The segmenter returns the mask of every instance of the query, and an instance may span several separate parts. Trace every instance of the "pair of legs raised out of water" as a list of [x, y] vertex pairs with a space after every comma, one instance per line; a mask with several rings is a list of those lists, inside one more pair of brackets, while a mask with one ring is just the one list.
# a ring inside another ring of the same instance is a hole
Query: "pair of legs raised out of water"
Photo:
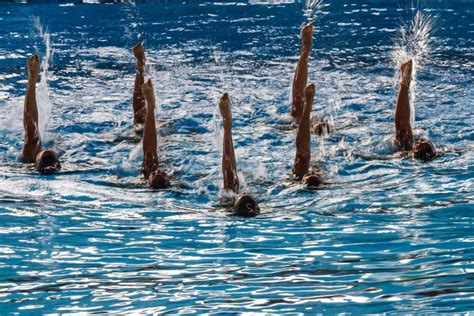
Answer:
[[[315, 87], [313, 83], [305, 89], [305, 102], [298, 129], [296, 143], [297, 150], [293, 168], [293, 172], [298, 180], [302, 180], [305, 185], [312, 187], [316, 187], [322, 184], [323, 180], [322, 173], [315, 171], [310, 171], [310, 133], [310, 117], [315, 91]], [[223, 138], [223, 146], [222, 169], [224, 184], [224, 190], [231, 191], [238, 194], [240, 189], [240, 184], [238, 176], [232, 134], [232, 116], [230, 99], [228, 94], [224, 93], [219, 103], [219, 107], [223, 122], [224, 133]], [[248, 194], [242, 194], [236, 200], [234, 206], [234, 212], [238, 215], [249, 217], [255, 216], [260, 213], [260, 209], [254, 198]]]
[[133, 47], [133, 52], [137, 62], [137, 68], [132, 102], [134, 115], [134, 122], [135, 126], [143, 126], [143, 137], [142, 141], [143, 157], [142, 169], [141, 172], [147, 180], [149, 186], [156, 189], [162, 189], [168, 187], [170, 184], [167, 174], [161, 171], [158, 166], [157, 141], [156, 127], [154, 110], [156, 104], [153, 86], [150, 79], [145, 84], [144, 75], [144, 69], [146, 61], [144, 50], [140, 43]]
[[[301, 39], [301, 44], [300, 55], [297, 64], [292, 86], [292, 104], [290, 113], [297, 123], [300, 121], [304, 111], [305, 103], [305, 88], [307, 87], [308, 75], [308, 69], [309, 57], [312, 47], [313, 29], [313, 25], [310, 23], [303, 27], [300, 33]], [[313, 132], [319, 135], [327, 134], [332, 131], [331, 125], [321, 118], [314, 122], [312, 128]]]
[[311, 23], [303, 26], [300, 34], [301, 38], [301, 46], [300, 53], [293, 81], [292, 90], [292, 105], [290, 114], [295, 120], [299, 124], [296, 139], [296, 153], [292, 171], [294, 176], [298, 181], [302, 181], [305, 186], [310, 187], [319, 187], [324, 181], [322, 173], [316, 170], [312, 170], [310, 165], [311, 151], [310, 149], [311, 129], [318, 135], [322, 135], [331, 132], [331, 126], [321, 118], [314, 123], [311, 128], [311, 113], [316, 89], [314, 84], [307, 85], [308, 77], [308, 65], [310, 52], [312, 47], [313, 26]]

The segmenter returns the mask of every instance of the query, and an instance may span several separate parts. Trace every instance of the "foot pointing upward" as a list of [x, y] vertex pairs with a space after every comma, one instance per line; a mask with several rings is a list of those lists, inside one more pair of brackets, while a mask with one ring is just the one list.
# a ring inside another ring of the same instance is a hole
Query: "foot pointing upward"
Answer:
[[154, 90], [153, 87], [151, 80], [150, 79], [142, 85], [142, 93], [144, 94], [148, 104], [148, 107], [153, 108], [155, 104]]
[[224, 93], [224, 94], [221, 99], [219, 105], [220, 111], [223, 118], [224, 128], [230, 128], [232, 123], [232, 116], [230, 106], [230, 101], [228, 93]]
[[409, 60], [401, 65], [400, 68], [401, 77], [400, 80], [400, 84], [404, 85], [409, 86], [412, 78], [411, 75], [412, 77], [413, 62], [411, 58], [410, 60]]
[[306, 87], [304, 93], [305, 91], [305, 100], [308, 102], [313, 103], [313, 101], [315, 94], [315, 84], [311, 84]]
[[144, 49], [142, 44], [141, 43], [137, 43], [133, 48], [133, 52], [135, 57], [137, 60], [137, 64], [140, 71], [143, 71], [144, 66], [146, 61]]
[[313, 24], [311, 23], [309, 23], [303, 27], [301, 31], [301, 37], [303, 48], [310, 50], [312, 45], [313, 29]]
[[37, 54], [33, 54], [28, 60], [27, 65], [28, 69], [28, 73], [29, 79], [33, 80], [35, 83], [38, 78], [39, 70], [39, 64], [40, 64], [38, 55]]

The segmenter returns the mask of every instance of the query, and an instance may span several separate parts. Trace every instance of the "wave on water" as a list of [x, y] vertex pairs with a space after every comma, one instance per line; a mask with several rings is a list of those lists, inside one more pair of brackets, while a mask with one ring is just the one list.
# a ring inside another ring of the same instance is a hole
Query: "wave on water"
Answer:
[[[224, 313], [315, 314], [323, 310], [332, 315], [346, 309], [354, 313], [455, 313], [474, 309], [472, 263], [474, 256], [472, 186], [474, 123], [472, 81], [467, 54], [474, 39], [466, 30], [474, 14], [465, 0], [431, 1], [434, 8], [402, 11], [395, 1], [325, 1], [321, 10], [307, 2], [317, 16], [308, 82], [318, 86], [312, 115], [334, 123], [333, 132], [321, 139], [311, 134], [311, 161], [324, 175], [325, 184], [318, 190], [306, 190], [290, 176], [295, 156], [296, 126], [290, 122], [288, 95], [300, 47], [299, 29], [306, 20], [303, 0], [236, 1], [232, 2], [152, 1], [119, 4], [59, 6], [52, 2], [30, 5], [10, 4], [9, 14], [0, 15], [0, 184], [1, 243], [0, 314], [57, 313]], [[32, 164], [19, 164], [23, 136], [22, 113], [26, 82], [26, 61], [36, 44], [41, 57], [44, 88], [52, 102], [49, 133], [60, 156], [63, 171], [50, 177], [37, 174]], [[394, 152], [392, 63], [399, 65], [410, 54], [418, 65], [417, 122], [443, 154], [427, 164]], [[162, 191], [149, 189], [140, 171], [142, 156], [141, 135], [133, 129], [132, 98], [136, 63], [131, 49], [138, 39], [144, 39], [148, 67], [145, 78], [152, 78], [159, 107], [156, 112], [160, 167], [170, 176], [171, 188]], [[263, 213], [252, 220], [227, 215], [225, 198], [234, 199], [222, 190], [222, 120], [218, 105], [223, 93], [228, 92], [232, 101], [233, 135], [241, 193], [252, 193]], [[36, 29], [31, 16], [38, 16]]]

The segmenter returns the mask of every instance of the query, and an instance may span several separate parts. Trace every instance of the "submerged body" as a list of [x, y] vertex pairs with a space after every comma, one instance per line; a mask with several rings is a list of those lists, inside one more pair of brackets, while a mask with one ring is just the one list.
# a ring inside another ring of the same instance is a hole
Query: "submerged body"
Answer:
[[396, 104], [395, 117], [396, 138], [395, 138], [397, 149], [401, 151], [412, 151], [415, 158], [426, 161], [433, 159], [436, 155], [436, 149], [432, 142], [427, 140], [421, 139], [415, 142], [411, 122], [411, 115], [409, 95], [413, 65], [413, 61], [409, 60], [400, 66], [400, 86]]
[[36, 97], [36, 83], [38, 79], [39, 69], [39, 59], [37, 55], [34, 55], [28, 59], [27, 68], [28, 66], [28, 84], [25, 98], [23, 115], [24, 139], [22, 153], [22, 159], [24, 163], [32, 163], [36, 162], [36, 158], [41, 150], [41, 138], [38, 125], [38, 111]]
[[36, 84], [39, 74], [39, 67], [40, 63], [38, 55], [35, 54], [29, 58], [27, 63], [28, 73], [28, 85], [25, 97], [23, 117], [23, 126], [25, 131], [22, 152], [22, 159], [23, 163], [36, 163], [36, 169], [42, 174], [51, 174], [61, 169], [61, 167], [58, 156], [54, 151], [50, 150], [41, 151], [41, 137], [38, 124], [38, 111], [36, 97]]
[[142, 91], [147, 103], [145, 122], [144, 120], [143, 139], [142, 143], [143, 149], [143, 154], [142, 173], [147, 180], [149, 186], [156, 189], [162, 189], [168, 187], [170, 184], [167, 174], [160, 171], [158, 166], [157, 143], [156, 126], [154, 114], [155, 104], [155, 99], [153, 87], [151, 80], [149, 80], [142, 85]]
[[[223, 119], [224, 134], [223, 141], [223, 147], [222, 168], [224, 184], [224, 189], [238, 194], [240, 189], [240, 184], [237, 172], [235, 154], [232, 136], [232, 117], [230, 100], [228, 95], [226, 92], [221, 99], [219, 104], [219, 108]], [[258, 215], [260, 211], [258, 204], [252, 196], [248, 194], [242, 194], [235, 201], [233, 209], [235, 214], [246, 217], [252, 217]]]
[[167, 174], [159, 170], [157, 148], [157, 134], [154, 109], [155, 111], [156, 103], [153, 86], [150, 79], [145, 84], [144, 79], [145, 53], [142, 44], [139, 43], [133, 47], [134, 56], [137, 60], [137, 71], [133, 96], [134, 125], [143, 127], [142, 147], [143, 153], [143, 159], [141, 171], [149, 186], [156, 189], [162, 189], [168, 187], [170, 184]]
[[323, 179], [322, 174], [318, 171], [310, 170], [311, 151], [310, 146], [311, 135], [310, 118], [315, 92], [315, 85], [311, 84], [306, 87], [304, 92], [305, 96], [305, 103], [300, 122], [297, 133], [296, 142], [296, 153], [292, 171], [296, 179], [303, 182], [306, 186], [317, 187], [323, 183]]

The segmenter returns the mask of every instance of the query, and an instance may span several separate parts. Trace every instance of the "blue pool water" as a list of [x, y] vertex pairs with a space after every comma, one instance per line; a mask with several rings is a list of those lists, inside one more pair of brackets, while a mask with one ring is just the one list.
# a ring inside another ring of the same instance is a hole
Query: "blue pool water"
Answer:
[[[315, 16], [316, 25], [309, 77], [318, 87], [313, 113], [332, 118], [336, 131], [323, 141], [312, 137], [312, 161], [324, 170], [329, 183], [317, 191], [306, 191], [290, 179], [296, 129], [288, 123], [290, 86], [299, 49], [299, 28], [306, 20], [303, 2], [274, 4], [270, 1], [212, 2], [151, 2], [139, 4], [0, 4], [0, 313], [136, 312], [141, 313], [326, 312], [374, 313], [389, 312], [454, 312], [474, 309], [474, 208], [473, 204], [474, 140], [473, 74], [474, 10], [472, 1], [454, 0], [417, 2], [411, 1], [328, 1]], [[433, 17], [428, 46], [416, 79], [416, 132], [429, 138], [445, 153], [429, 164], [393, 155], [394, 109], [397, 83], [394, 59], [398, 31], [403, 21], [411, 21], [416, 10]], [[131, 104], [135, 63], [130, 48], [139, 40], [144, 40], [148, 59], [147, 78], [152, 78], [159, 105], [157, 113], [159, 156], [165, 170], [173, 173], [171, 190], [150, 191], [139, 176], [142, 150], [133, 135]], [[52, 54], [46, 74], [47, 84], [38, 87], [47, 147], [60, 151], [64, 171], [48, 178], [19, 163], [22, 139], [22, 105], [26, 82], [26, 58], [36, 50], [44, 60], [49, 47]], [[234, 134], [239, 172], [247, 190], [257, 196], [263, 212], [258, 218], [244, 219], [226, 215], [221, 203], [220, 126], [216, 104], [226, 90], [233, 100]]]

